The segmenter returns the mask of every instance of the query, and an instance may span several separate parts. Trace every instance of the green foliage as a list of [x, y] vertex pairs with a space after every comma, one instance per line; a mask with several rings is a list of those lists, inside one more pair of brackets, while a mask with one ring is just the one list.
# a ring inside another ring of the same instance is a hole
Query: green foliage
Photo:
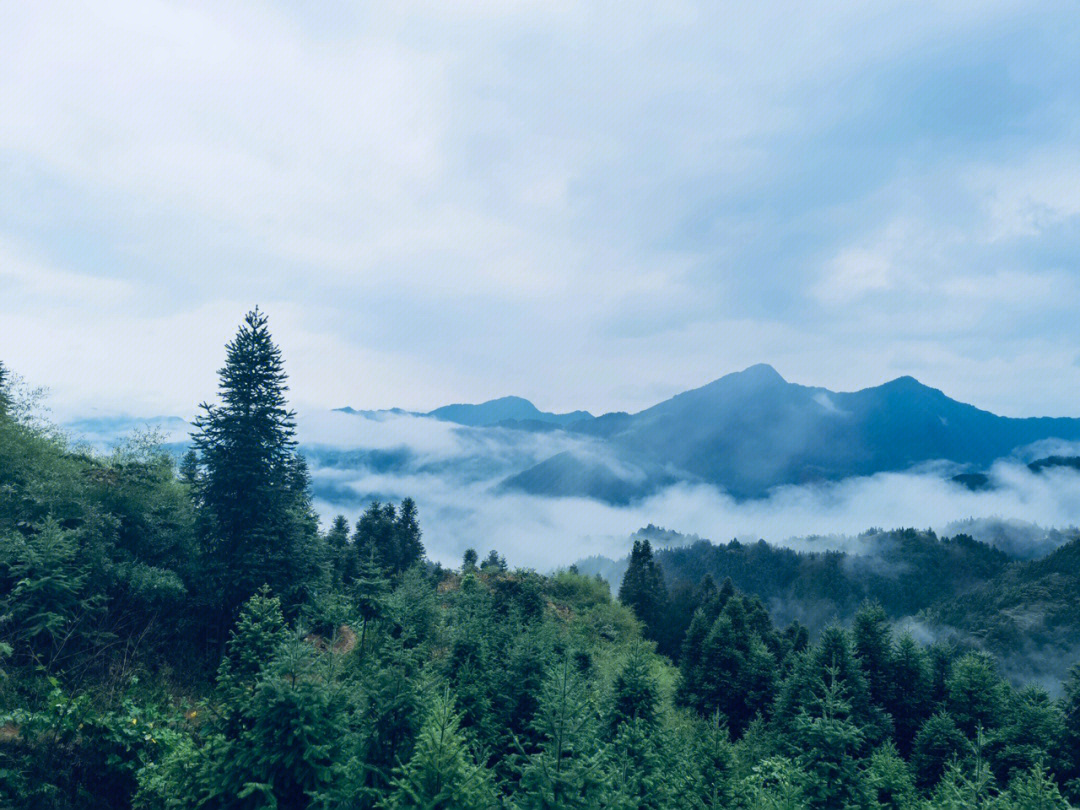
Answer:
[[871, 756], [865, 772], [865, 781], [871, 797], [871, 806], [883, 810], [908, 810], [915, 807], [918, 800], [914, 779], [909, 767], [899, 754], [894, 744], [890, 741], [876, 750]]
[[951, 716], [942, 712], [934, 715], [926, 721], [914, 739], [911, 758], [911, 764], [916, 776], [916, 782], [920, 789], [927, 790], [936, 785], [949, 765], [956, 759], [964, 755], [968, 750], [967, 741]]
[[644, 626], [646, 635], [652, 639], [657, 637], [666, 612], [667, 594], [662, 572], [654, 559], [650, 543], [647, 539], [634, 541], [628, 568], [621, 583], [618, 596], [620, 602], [630, 607]]
[[424, 808], [428, 810], [480, 810], [494, 806], [495, 800], [490, 778], [484, 768], [477, 764], [460, 729], [460, 718], [454, 709], [454, 702], [448, 691], [433, 700], [423, 724], [420, 729], [412, 756], [406, 765], [400, 768], [392, 783], [393, 792], [389, 805], [395, 808]]
[[863, 808], [869, 806], [869, 791], [860, 767], [859, 756], [864, 740], [863, 732], [852, 720], [852, 705], [847, 699], [847, 685], [840, 675], [840, 667], [833, 663], [812, 687], [810, 699], [802, 706], [794, 724], [792, 742], [800, 752], [797, 759], [806, 806], [814, 810], [826, 810], [830, 808]]
[[643, 728], [650, 729], [655, 728], [658, 708], [658, 693], [656, 684], [650, 669], [650, 656], [641, 646], [635, 646], [629, 654], [615, 681], [610, 720], [610, 727], [616, 734], [622, 724], [632, 721], [641, 721]]
[[[352, 529], [341, 515], [321, 533], [312, 510], [309, 475], [295, 445], [280, 354], [257, 310], [228, 345], [219, 404], [204, 408], [193, 451], [177, 466], [149, 434], [137, 435], [108, 457], [71, 450], [56, 433], [30, 419], [0, 380], [0, 806], [14, 808], [190, 810], [437, 808], [890, 808], [1063, 809], [1080, 794], [1080, 667], [1074, 670], [1059, 701], [1037, 687], [1013, 688], [986, 652], [944, 643], [921, 648], [908, 634], [894, 637], [890, 617], [924, 603], [930, 591], [973, 593], [978, 607], [990, 598], [971, 583], [990, 574], [1010, 584], [1002, 605], [1045, 596], [1056, 620], [1063, 620], [1073, 549], [1019, 568], [965, 535], [944, 539], [912, 530], [868, 535], [865, 542], [883, 544], [878, 567], [839, 553], [806, 554], [738, 543], [661, 552], [677, 575], [669, 591], [648, 541], [637, 540], [617, 601], [604, 581], [569, 569], [549, 575], [510, 567], [499, 553], [466, 553], [459, 572], [426, 562], [415, 502], [372, 503]], [[773, 624], [786, 594], [851, 622], [851, 628]]]
[[320, 539], [311, 505], [306, 467], [295, 452], [294, 419], [285, 402], [286, 378], [280, 351], [271, 338], [265, 315], [256, 310], [247, 315], [235, 338], [226, 346], [226, 362], [220, 373], [220, 405], [203, 404], [192, 441], [199, 455], [198, 498], [205, 514], [203, 568], [200, 592], [214, 618], [208, 633], [221, 637], [238, 612], [240, 605], [264, 583], [283, 596], [291, 613], [302, 603], [323, 568]]
[[970, 737], [974, 736], [978, 730], [992, 728], [999, 723], [1005, 701], [1006, 687], [996, 672], [992, 659], [984, 653], [971, 652], [957, 661], [946, 684], [946, 706], [960, 730]]
[[596, 806], [604, 790], [602, 752], [599, 746], [599, 720], [595, 698], [579, 665], [580, 661], [568, 650], [564, 650], [561, 656], [552, 664], [543, 687], [533, 727], [540, 741], [539, 751], [524, 757], [518, 803], [522, 808], [587, 808]]

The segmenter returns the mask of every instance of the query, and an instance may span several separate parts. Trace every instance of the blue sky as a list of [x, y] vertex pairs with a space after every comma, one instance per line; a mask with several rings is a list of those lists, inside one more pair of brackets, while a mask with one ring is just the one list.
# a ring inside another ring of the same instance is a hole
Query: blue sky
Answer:
[[753, 4], [516, 2], [343, 4], [141, 2], [77, 6], [9, 2], [0, 9], [0, 358], [32, 382], [49, 386], [57, 413], [189, 414], [213, 393], [225, 343], [248, 307], [263, 306], [287, 358], [297, 406], [424, 407], [514, 393], [547, 409], [634, 410], [752, 363], [769, 361], [789, 380], [849, 391], [908, 373], [961, 399], [1010, 415], [1080, 415], [1080, 14], [1075, 2]]

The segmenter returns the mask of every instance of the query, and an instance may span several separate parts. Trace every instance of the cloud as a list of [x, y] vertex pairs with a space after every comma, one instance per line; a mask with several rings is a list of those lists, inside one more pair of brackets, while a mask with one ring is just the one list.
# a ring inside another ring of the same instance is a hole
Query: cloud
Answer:
[[[1080, 377], [1066, 304], [1075, 293], [1076, 199], [1067, 180], [1074, 165], [1077, 19], [1055, 3], [930, 3], [914, 16], [907, 3], [834, 3], [794, 9], [788, 4], [631, 3], [617, 10], [560, 3], [182, 4], [117, 0], [90, 8], [37, 2], [11, 8], [0, 31], [0, 238], [40, 272], [4, 270], [0, 318], [24, 331], [2, 350], [29, 380], [49, 385], [64, 404], [128, 410], [131, 396], [166, 413], [189, 413], [220, 357], [202, 335], [224, 337], [255, 302], [277, 312], [271, 326], [303, 347], [290, 371], [305, 405], [420, 408], [515, 393], [551, 409], [634, 410], [753, 362], [769, 361], [801, 381], [850, 389], [909, 372], [983, 406], [1029, 414], [1069, 412]], [[71, 353], [95, 374], [67, 374]], [[140, 394], [122, 380], [130, 366], [139, 374]], [[149, 342], [116, 339], [118, 333], [152, 336]], [[174, 344], [153, 340], [175, 328]]]
[[0, 237], [0, 278], [9, 306], [17, 301], [24, 307], [35, 303], [53, 306], [57, 304], [103, 306], [118, 304], [128, 301], [133, 293], [132, 286], [124, 281], [68, 271], [56, 268], [24, 248], [17, 247], [11, 240]]
[[[1027, 535], [1007, 527], [1008, 522], [1064, 527], [1080, 525], [1080, 474], [1065, 468], [1033, 473], [1021, 462], [1002, 460], [990, 472], [994, 490], [974, 492], [950, 482], [947, 471], [930, 466], [920, 471], [881, 474], [819, 485], [780, 487], [761, 500], [737, 501], [715, 487], [680, 483], [626, 506], [613, 505], [585, 498], [550, 498], [505, 491], [498, 486], [505, 477], [562, 451], [573, 450], [604, 460], [602, 447], [563, 433], [537, 434], [507, 430], [475, 430], [417, 417], [387, 416], [376, 419], [336, 414], [301, 419], [300, 441], [321, 446], [309, 452], [318, 508], [325, 521], [340, 511], [355, 520], [370, 498], [399, 499], [409, 495], [418, 502], [429, 555], [446, 563], [456, 562], [465, 548], [497, 549], [515, 564], [549, 568], [595, 554], [619, 558], [627, 552], [630, 534], [649, 523], [716, 541], [762, 539], [799, 548], [859, 548], [858, 535], [871, 527], [892, 528], [910, 526], [999, 537], [1014, 551]], [[391, 456], [337, 455], [324, 442], [335, 441], [336, 450], [367, 448], [398, 452]], [[971, 519], [991, 521], [972, 528]]]

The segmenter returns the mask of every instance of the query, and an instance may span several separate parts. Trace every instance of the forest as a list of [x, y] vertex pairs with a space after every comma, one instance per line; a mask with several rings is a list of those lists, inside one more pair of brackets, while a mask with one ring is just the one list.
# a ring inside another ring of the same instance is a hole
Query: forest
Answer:
[[[680, 563], [680, 587], [668, 589], [661, 555], [639, 538], [616, 594], [602, 578], [571, 567], [549, 573], [515, 567], [497, 551], [497, 538], [479, 538], [455, 568], [427, 560], [416, 503], [372, 503], [354, 525], [341, 515], [323, 529], [313, 508], [308, 470], [297, 448], [284, 364], [262, 312], [249, 312], [227, 348], [216, 401], [201, 405], [191, 452], [176, 460], [145, 434], [104, 455], [76, 446], [36, 416], [17, 377], [0, 365], [0, 807], [21, 808], [712, 808], [805, 809], [1066, 808], [1080, 802], [1080, 667], [1071, 669], [1058, 695], [1004, 678], [999, 662], [981, 646], [944, 640], [922, 644], [893, 621], [916, 590], [852, 585], [837, 565], [824, 580], [831, 603], [850, 605], [850, 620], [812, 628], [775, 613], [740, 575], [713, 576], [747, 555], [743, 548], [699, 549]], [[963, 539], [910, 538], [934, 569], [961, 553], [967, 570], [1008, 578], [976, 594], [975, 604], [1021, 609], [1049, 593], [1039, 562], [1020, 569]], [[799, 568], [819, 563], [769, 554], [770, 586], [798, 590]], [[959, 611], [968, 584], [952, 582], [942, 612]]]

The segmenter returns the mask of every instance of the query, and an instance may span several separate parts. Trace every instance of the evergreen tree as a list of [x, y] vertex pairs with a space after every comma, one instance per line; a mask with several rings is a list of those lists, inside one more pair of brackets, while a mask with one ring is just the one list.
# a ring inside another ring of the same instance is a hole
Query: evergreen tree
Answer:
[[182, 458], [178, 467], [177, 474], [178, 479], [190, 488], [193, 499], [197, 500], [200, 482], [199, 458], [196, 450], [193, 448], [186, 451]]
[[454, 709], [454, 702], [449, 693], [445, 692], [434, 700], [421, 727], [412, 756], [406, 765], [400, 769], [392, 785], [394, 791], [390, 804], [393, 808], [421, 808], [427, 810], [480, 810], [494, 806], [495, 800], [490, 778], [485, 769], [477, 764], [460, 729], [460, 719]]
[[256, 310], [247, 314], [235, 338], [226, 346], [226, 362], [220, 373], [220, 405], [203, 404], [192, 441], [199, 455], [199, 499], [209, 517], [204, 540], [205, 577], [203, 591], [218, 608], [217, 625], [209, 629], [221, 637], [242, 603], [264, 583], [279, 595], [301, 590], [310, 560], [305, 559], [315, 527], [308, 499], [306, 472], [296, 460], [293, 413], [285, 405], [286, 377], [279, 348], [273, 343], [264, 314]]
[[595, 701], [569, 650], [564, 651], [550, 669], [542, 691], [539, 709], [533, 723], [534, 728], [541, 741], [539, 751], [527, 757], [522, 771], [519, 805], [530, 810], [562, 810], [570, 808], [592, 808], [597, 807], [605, 788], [601, 769], [602, 759]]
[[617, 733], [620, 725], [631, 720], [641, 720], [646, 728], [652, 728], [656, 720], [659, 697], [654, 679], [649, 669], [649, 660], [644, 650], [640, 647], [635, 647], [630, 652], [615, 681], [613, 693], [613, 703], [610, 715], [610, 726], [613, 733]]
[[654, 559], [649, 541], [645, 539], [634, 542], [627, 570], [621, 583], [618, 595], [619, 601], [632, 609], [639, 620], [643, 623], [647, 637], [655, 640], [658, 636], [665, 613], [667, 598], [666, 588], [660, 568]]
[[676, 776], [673, 797], [680, 807], [688, 807], [697, 810], [719, 810], [732, 806], [735, 794], [734, 785], [734, 757], [727, 729], [718, 714], [709, 719], [695, 719], [677, 734], [676, 741], [681, 745], [673, 752], [672, 763]]
[[505, 572], [508, 568], [505, 559], [500, 556], [497, 551], [493, 549], [481, 564], [480, 569], [483, 573], [493, 574]]
[[6, 568], [6, 577], [13, 585], [9, 593], [0, 598], [3, 621], [15, 628], [11, 637], [16, 655], [29, 657], [46, 672], [51, 671], [72, 633], [74, 625], [87, 619], [89, 614], [100, 607], [100, 598], [83, 594], [89, 571], [79, 561], [79, 549], [75, 534], [65, 530], [50, 517], [35, 531], [24, 534], [14, 534], [3, 541], [4, 546], [0, 552], [0, 569]]
[[946, 706], [960, 730], [973, 739], [978, 729], [992, 729], [999, 724], [1004, 706], [1006, 693], [1005, 686], [996, 672], [992, 659], [985, 653], [972, 652], [965, 655], [957, 661], [946, 684], [947, 697]]
[[1080, 663], [1071, 668], [1064, 686], [1064, 692], [1061, 702], [1063, 718], [1063, 741], [1058, 775], [1070, 796], [1075, 800], [1080, 799]]
[[1010, 782], [1008, 792], [995, 804], [995, 810], [1069, 810], [1070, 806], [1061, 793], [1056, 783], [1042, 766], [1036, 765], [1029, 772], [1019, 775]]
[[852, 634], [855, 652], [866, 675], [871, 699], [878, 707], [887, 708], [892, 704], [892, 691], [895, 685], [893, 677], [893, 652], [891, 635], [887, 615], [879, 603], [866, 604], [857, 612], [853, 622]]
[[798, 758], [802, 779], [802, 793], [810, 810], [832, 810], [836, 808], [869, 808], [869, 791], [859, 765], [858, 757], [863, 745], [863, 733], [851, 720], [851, 705], [845, 698], [846, 685], [837, 666], [829, 666], [813, 689], [813, 693], [794, 723], [793, 742], [800, 753]]
[[218, 690], [225, 710], [222, 715], [231, 727], [232, 723], [228, 719], [244, 709], [263, 672], [289, 637], [279, 599], [271, 594], [268, 587], [264, 586], [244, 604], [229, 640], [218, 673]]
[[360, 559], [373, 559], [388, 577], [398, 572], [397, 535], [397, 508], [391, 503], [383, 504], [374, 500], [358, 520], [353, 537], [353, 544]]
[[967, 743], [970, 755], [964, 763], [954, 761], [946, 768], [943, 776], [934, 791], [932, 806], [937, 810], [979, 810], [979, 808], [990, 808], [997, 792], [994, 778], [988, 765], [982, 754], [983, 738], [981, 729], [976, 732], [975, 739]]
[[860, 731], [866, 743], [874, 746], [882, 740], [883, 715], [872, 704], [865, 676], [852, 650], [848, 636], [843, 630], [833, 627], [824, 631], [819, 642], [798, 658], [780, 691], [775, 710], [778, 729], [782, 734], [790, 734], [796, 718], [804, 707], [814, 703], [823, 683], [835, 679], [843, 683], [844, 700], [849, 706], [849, 719]]
[[475, 549], [469, 548], [464, 553], [463, 557], [462, 572], [466, 573], [477, 568], [478, 555]]
[[695, 612], [685, 636], [679, 660], [680, 678], [676, 697], [682, 705], [690, 706], [700, 714], [706, 714], [704, 681], [708, 676], [702, 665], [706, 639], [716, 618], [709, 615], [704, 607], [699, 607]]
[[893, 719], [895, 741], [901, 755], [906, 757], [910, 755], [912, 743], [918, 731], [929, 716], [932, 707], [930, 698], [931, 692], [929, 665], [925, 654], [908, 634], [904, 634], [897, 644], [895, 654], [891, 663], [889, 701], [886, 707]]
[[911, 765], [916, 777], [916, 784], [922, 790], [929, 790], [936, 785], [951, 762], [966, 753], [967, 747], [965, 738], [950, 715], [940, 712], [927, 720], [914, 739], [912, 748]]
[[1010, 691], [997, 729], [987, 735], [987, 755], [999, 784], [1008, 784], [1013, 778], [1030, 772], [1034, 767], [1048, 765], [1062, 748], [1065, 732], [1064, 718], [1060, 710], [1043, 688], [1030, 686], [1018, 691]]
[[866, 772], [866, 781], [874, 807], [878, 810], [914, 810], [917, 802], [917, 792], [912, 774], [907, 764], [900, 756], [895, 746], [890, 742], [876, 749], [870, 759]]
[[9, 382], [9, 373], [1, 360], [0, 363], [0, 418], [6, 416], [10, 409], [10, 395], [8, 390]]
[[401, 503], [398, 513], [395, 530], [394, 565], [394, 573], [400, 574], [423, 559], [425, 551], [421, 539], [421, 530], [418, 522], [416, 505], [413, 499], [406, 497]]
[[671, 807], [670, 784], [663, 756], [664, 735], [658, 734], [656, 728], [641, 718], [633, 718], [619, 725], [613, 741], [607, 751], [607, 764], [605, 778], [607, 792], [603, 806], [618, 810], [666, 810]]
[[359, 644], [359, 654], [362, 658], [366, 650], [369, 624], [382, 617], [386, 609], [386, 602], [391, 587], [381, 568], [374, 562], [374, 553], [369, 553], [367, 558], [359, 562], [355, 574], [351, 579], [349, 589], [362, 623], [361, 636]]
[[344, 584], [347, 565], [347, 558], [349, 551], [349, 525], [346, 516], [338, 514], [326, 534], [325, 541], [333, 572], [332, 577], [334, 585], [340, 587]]

